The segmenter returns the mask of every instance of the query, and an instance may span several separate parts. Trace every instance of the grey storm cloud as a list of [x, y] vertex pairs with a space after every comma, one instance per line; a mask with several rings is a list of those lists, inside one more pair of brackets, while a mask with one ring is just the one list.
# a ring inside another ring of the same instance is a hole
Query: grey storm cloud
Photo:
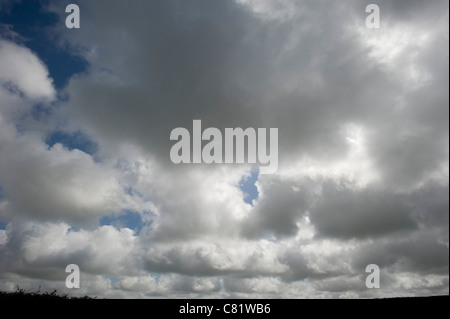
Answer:
[[[95, 66], [93, 72], [73, 80], [68, 89], [75, 117], [96, 133], [117, 140], [131, 140], [165, 158], [170, 144], [166, 141], [171, 129], [178, 126], [191, 127], [192, 119], [201, 118], [204, 124], [216, 127], [260, 127], [271, 126], [280, 128], [281, 154], [289, 153], [292, 148], [303, 152], [324, 150], [322, 145], [327, 145], [327, 153], [340, 152], [344, 144], [336, 133], [355, 109], [362, 109], [357, 103], [348, 104], [345, 91], [360, 92], [359, 86], [369, 86], [372, 79], [382, 86], [385, 93], [396, 90], [383, 80], [389, 77], [372, 65], [368, 70], [359, 66], [367, 64], [367, 51], [356, 38], [351, 36], [339, 17], [333, 16], [333, 8], [323, 11], [323, 5], [312, 4], [308, 14], [301, 14], [298, 20], [265, 21], [243, 9], [242, 5], [227, 0], [195, 6], [187, 3], [167, 1], [154, 4], [142, 3], [121, 4], [114, 6], [98, 2], [90, 8], [93, 18], [75, 37], [70, 33], [70, 43], [79, 41], [84, 45], [87, 59]], [[315, 21], [320, 21], [322, 28], [318, 31], [306, 32]], [[334, 95], [334, 85], [345, 92]], [[335, 36], [340, 33], [349, 34], [343, 38]], [[351, 19], [352, 9], [347, 14]], [[318, 62], [311, 66], [311, 60]]]
[[447, 252], [449, 247], [442, 240], [441, 236], [435, 232], [430, 231], [411, 235], [408, 240], [397, 240], [397, 242], [388, 242], [378, 241], [372, 244], [361, 247], [361, 251], [356, 254], [353, 259], [353, 265], [357, 268], [365, 267], [368, 264], [377, 262], [380, 267], [387, 267], [400, 268], [407, 271], [415, 272], [424, 274], [429, 273], [444, 273], [448, 272], [448, 265], [449, 257]]
[[[191, 128], [193, 119], [202, 118], [204, 127], [278, 127], [280, 131], [280, 161], [285, 164], [301, 156], [324, 157], [332, 161], [346, 153], [347, 146], [341, 133], [347, 124], [362, 125], [368, 132], [368, 150], [380, 172], [389, 183], [412, 184], [432, 170], [447, 153], [441, 146], [448, 138], [445, 129], [449, 125], [445, 117], [432, 114], [449, 114], [444, 102], [449, 99], [444, 84], [448, 82], [448, 70], [432, 61], [445, 63], [446, 53], [439, 44], [442, 36], [439, 32], [427, 39], [431, 44], [422, 47], [419, 40], [412, 39], [400, 49], [411, 63], [402, 67], [404, 62], [398, 61], [399, 68], [391, 68], [373, 58], [372, 53], [376, 50], [363, 40], [375, 35], [349, 27], [362, 17], [357, 10], [362, 5], [305, 2], [297, 5], [291, 18], [263, 19], [243, 9], [243, 5], [231, 1], [201, 2], [197, 5], [170, 1], [151, 3], [137, 2], [112, 4], [98, 1], [85, 7], [89, 18], [76, 35], [67, 31], [67, 40], [74, 48], [82, 47], [84, 56], [91, 64], [92, 71], [73, 79], [67, 89], [72, 107], [64, 109], [96, 138], [113, 142], [135, 142], [165, 163], [171, 145], [167, 137], [172, 129], [179, 126]], [[393, 29], [401, 24], [404, 11], [421, 16], [418, 29], [432, 23], [432, 15], [443, 9], [437, 3], [422, 11], [423, 4], [406, 2], [388, 13]], [[437, 86], [428, 83], [415, 90], [405, 84], [403, 70], [409, 67], [433, 76], [432, 82], [444, 81]], [[397, 39], [381, 38], [376, 41], [393, 41]], [[413, 38], [418, 33], [407, 29]], [[426, 94], [431, 87], [434, 94]], [[321, 28], [312, 28], [316, 22]]]
[[311, 209], [311, 221], [317, 228], [318, 234], [328, 236], [348, 238], [370, 236], [378, 236], [402, 230], [414, 229], [416, 226], [412, 219], [412, 209], [408, 206], [406, 201], [400, 196], [373, 189], [356, 190], [348, 187], [345, 183], [339, 184], [332, 183], [323, 185], [322, 193], [319, 199]]
[[[43, 9], [57, 14], [61, 23], [47, 29], [61, 48], [87, 60], [87, 69], [71, 77], [64, 88], [56, 90], [45, 60], [26, 47], [26, 40], [14, 44], [14, 26], [1, 26], [0, 55], [0, 222], [7, 224], [0, 232], [0, 289], [12, 289], [19, 281], [23, 287], [41, 286], [61, 289], [65, 264], [78, 263], [86, 284], [76, 293], [118, 297], [338, 297], [342, 298], [448, 294], [449, 201], [448, 188], [448, 77], [448, 1], [272, 1], [268, 0], [202, 1], [95, 1], [77, 1], [81, 11], [81, 28], [73, 31], [61, 26], [66, 17], [65, 4], [51, 0]], [[191, 130], [193, 119], [202, 119], [202, 127], [279, 128], [279, 166], [276, 175], [259, 175], [255, 185], [259, 194], [251, 204], [245, 203], [241, 181], [251, 173], [251, 165], [176, 165], [170, 162], [170, 131], [178, 126]], [[68, 133], [80, 131], [99, 146], [94, 155], [56, 143], [49, 148], [44, 138], [56, 130]], [[371, 263], [380, 265], [382, 288], [376, 291], [365, 288], [365, 266]], [[365, 28], [366, 4], [378, 3], [381, 14], [381, 29]], [[126, 217], [128, 211], [139, 215], [142, 228], [123, 224], [101, 225], [102, 217]], [[36, 103], [47, 109], [44, 121], [32, 115]], [[9, 8], [13, 2], [0, 1], [0, 8]]]
[[[314, 199], [312, 192], [315, 187], [311, 181], [300, 182], [302, 183], [276, 180], [278, 181], [269, 184], [267, 188], [263, 188], [265, 196], [258, 200], [253, 210], [244, 223], [242, 231], [244, 235], [250, 237], [273, 236], [278, 237], [291, 236], [296, 234], [298, 230], [297, 223], [311, 205]], [[295, 185], [301, 185], [300, 188]]]

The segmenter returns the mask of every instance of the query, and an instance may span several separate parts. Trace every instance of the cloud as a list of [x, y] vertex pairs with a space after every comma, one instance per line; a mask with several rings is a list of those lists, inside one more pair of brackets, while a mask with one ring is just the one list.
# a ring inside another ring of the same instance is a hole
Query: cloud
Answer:
[[2, 71], [0, 75], [0, 82], [2, 89], [6, 89], [17, 94], [22, 94], [26, 97], [34, 99], [52, 100], [55, 96], [55, 91], [52, 84], [52, 80], [49, 76], [46, 66], [42, 63], [36, 55], [28, 49], [6, 40], [0, 39], [0, 67]]
[[[389, 29], [377, 32], [354, 26], [364, 17], [357, 11], [358, 6], [330, 4], [318, 4], [298, 5], [288, 2], [293, 14], [280, 20], [265, 19], [242, 8], [267, 8], [267, 2], [255, 1], [244, 5], [221, 1], [197, 7], [179, 3], [161, 3], [142, 9], [150, 4], [84, 5], [88, 14], [98, 18], [85, 21], [87, 27], [75, 35], [68, 34], [67, 42], [75, 48], [82, 47], [84, 56], [91, 63], [91, 72], [73, 79], [66, 92], [72, 97], [66, 110], [69, 116], [104, 144], [115, 148], [120, 143], [135, 143], [158, 158], [160, 163], [166, 163], [171, 144], [167, 138], [171, 129], [181, 126], [189, 128], [194, 118], [201, 118], [204, 126], [225, 127], [279, 127], [281, 169], [286, 169], [300, 159], [307, 158], [337, 162], [348, 155], [350, 149], [345, 131], [349, 125], [359, 126], [366, 135], [365, 147], [372, 161], [372, 170], [387, 183], [403, 187], [419, 182], [448, 158], [448, 148], [442, 146], [447, 140], [444, 128], [449, 126], [444, 116], [435, 116], [449, 111], [444, 107], [449, 95], [443, 86], [432, 85], [439, 79], [447, 83], [445, 68], [432, 66], [433, 56], [446, 65], [445, 51], [439, 50], [438, 43], [447, 30], [441, 27], [430, 29], [431, 15], [443, 9], [432, 5], [420, 19], [421, 31], [401, 19], [390, 18]], [[386, 64], [385, 58], [392, 51], [387, 46], [399, 44], [395, 56]], [[437, 92], [426, 102], [417, 98], [431, 89]], [[423, 14], [409, 5], [404, 5], [409, 14]], [[418, 31], [425, 40], [416, 41]], [[428, 107], [425, 116], [423, 108], [424, 102]], [[319, 22], [322, 28], [312, 28]], [[415, 150], [427, 148], [419, 154]], [[402, 34], [401, 42], [395, 38]], [[262, 11], [274, 12], [269, 8]]]
[[151, 203], [144, 204], [139, 198], [123, 191], [127, 186], [120, 182], [120, 172], [114, 168], [114, 163], [101, 163], [91, 155], [77, 149], [70, 150], [58, 142], [50, 147], [45, 142], [46, 134], [56, 129], [57, 121], [51, 116], [43, 116], [44, 120], [34, 115], [42, 108], [44, 113], [52, 113], [56, 108], [49, 103], [56, 96], [46, 67], [29, 49], [1, 39], [1, 52], [5, 57], [5, 73], [2, 73], [2, 79], [19, 89], [19, 93], [7, 86], [0, 89], [0, 96], [2, 100], [0, 119], [2, 126], [0, 161], [0, 180], [3, 198], [1, 216], [8, 221], [20, 216], [25, 219], [45, 221], [68, 221], [77, 226], [94, 226], [102, 216], [116, 214], [126, 209], [133, 209], [137, 211], [151, 210]]
[[[125, 228], [118, 230], [111, 226], [102, 226], [92, 231], [81, 230], [76, 232], [67, 224], [62, 223], [56, 224], [45, 224], [23, 223], [18, 225], [13, 223], [6, 229], [6, 243], [1, 253], [5, 261], [2, 265], [2, 271], [8, 273], [18, 273], [25, 276], [53, 280], [64, 280], [67, 275], [64, 271], [67, 264], [77, 263], [84, 274], [136, 275], [138, 267], [135, 263], [139, 263], [139, 248], [132, 230]], [[20, 259], [11, 257], [16, 254], [15, 249], [19, 249], [21, 253]]]
[[407, 239], [397, 239], [397, 242], [388, 242], [378, 241], [375, 243], [364, 245], [360, 247], [361, 251], [354, 255], [354, 266], [359, 268], [376, 261], [379, 266], [387, 268], [390, 267], [394, 268], [396, 272], [410, 272], [426, 274], [443, 274], [448, 272], [448, 246], [436, 232], [430, 231], [417, 234], [413, 234]]
[[331, 183], [324, 183], [320, 198], [311, 209], [311, 221], [316, 227], [319, 234], [327, 236], [340, 237], [346, 238], [383, 235], [392, 232], [406, 230], [415, 228], [410, 209], [400, 195], [396, 195], [373, 189], [368, 189], [358, 190], [350, 187], [344, 184], [342, 185]]
[[35, 140], [29, 136], [16, 137], [13, 141], [3, 143], [2, 148], [0, 170], [2, 178], [3, 191], [7, 199], [8, 214], [11, 218], [16, 214], [24, 215], [36, 220], [62, 220], [69, 221], [78, 225], [86, 225], [105, 215], [119, 212], [126, 208], [133, 208], [134, 202], [132, 197], [124, 192], [118, 180], [118, 173], [112, 169], [97, 163], [87, 154], [75, 149], [70, 151], [66, 149], [60, 144], [55, 144], [52, 148], [48, 149], [46, 144]]
[[187, 275], [203, 276], [224, 275], [242, 276], [272, 274], [282, 274], [286, 267], [279, 261], [277, 256], [279, 247], [275, 244], [266, 241], [252, 242], [240, 242], [225, 240], [220, 241], [214, 241], [207, 243], [196, 241], [191, 241], [185, 245], [179, 242], [168, 244], [163, 244], [150, 248], [147, 253], [145, 266], [148, 271], [160, 273], [175, 273]]
[[297, 223], [306, 212], [312, 203], [313, 198], [312, 193], [314, 187], [313, 183], [294, 181], [285, 181], [274, 178], [264, 179], [257, 183], [258, 189], [261, 194], [261, 199], [256, 201], [254, 208], [247, 216], [244, 222], [243, 229], [243, 235], [251, 237], [257, 237], [272, 236], [279, 237], [292, 236], [296, 234], [298, 230]]
[[[72, 76], [63, 89], [55, 91], [45, 61], [23, 45], [0, 39], [0, 229], [0, 288], [14, 290], [14, 284], [64, 289], [65, 265], [77, 262], [82, 272], [82, 289], [70, 293], [117, 297], [339, 297], [343, 298], [412, 295], [448, 294], [448, 49], [442, 48], [442, 39], [448, 40], [448, 1], [436, 1], [427, 6], [421, 1], [380, 2], [382, 29], [365, 29], [365, 2], [285, 1], [281, 4], [263, 0], [239, 1], [160, 1], [80, 1], [82, 27], [74, 32], [57, 24], [49, 31], [63, 48], [68, 48], [88, 62], [86, 71]], [[192, 119], [202, 119], [202, 127], [275, 127], [279, 129], [279, 168], [276, 175], [259, 175], [255, 184], [260, 195], [249, 206], [239, 184], [251, 171], [251, 165], [176, 165], [170, 162], [170, 131], [177, 127], [192, 128]], [[45, 142], [55, 131], [70, 137], [77, 131], [98, 147], [89, 154], [62, 141], [49, 145]], [[365, 289], [365, 266], [371, 262], [380, 265], [382, 288], [376, 291]], [[129, 212], [137, 212], [143, 225], [133, 230], [114, 220]], [[65, 19], [64, 5], [53, 0], [44, 8]], [[111, 225], [102, 225], [105, 216], [112, 220]]]

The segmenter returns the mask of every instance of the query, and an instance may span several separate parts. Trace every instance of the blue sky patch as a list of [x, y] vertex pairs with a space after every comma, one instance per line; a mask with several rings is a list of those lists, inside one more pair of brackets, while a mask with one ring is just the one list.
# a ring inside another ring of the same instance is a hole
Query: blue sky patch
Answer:
[[142, 221], [140, 214], [137, 212], [130, 211], [126, 211], [118, 216], [105, 216], [100, 219], [100, 226], [111, 225], [119, 229], [125, 227], [134, 230], [137, 234], [145, 224]]
[[249, 204], [253, 206], [253, 200], [257, 199], [259, 195], [259, 193], [255, 184], [259, 177], [259, 170], [254, 168], [251, 172], [250, 176], [247, 176], [243, 177], [239, 184], [239, 187], [244, 194], [244, 201]]
[[50, 147], [57, 143], [59, 143], [63, 145], [70, 150], [77, 149], [82, 151], [88, 154], [92, 155], [98, 150], [98, 145], [92, 141], [84, 134], [80, 132], [70, 133], [65, 132], [61, 131], [55, 131], [50, 134], [46, 137], [45, 143]]

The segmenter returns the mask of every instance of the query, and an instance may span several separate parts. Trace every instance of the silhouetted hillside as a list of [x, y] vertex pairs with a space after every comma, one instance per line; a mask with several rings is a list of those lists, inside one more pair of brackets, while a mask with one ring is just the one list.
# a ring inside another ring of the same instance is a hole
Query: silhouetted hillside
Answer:
[[54, 300], [71, 299], [94, 299], [88, 296], [78, 297], [71, 296], [66, 294], [60, 294], [55, 290], [51, 292], [39, 292], [41, 291], [33, 292], [28, 292], [22, 289], [18, 289], [17, 291], [13, 292], [6, 292], [0, 291], [0, 299], [4, 300], [7, 299], [14, 299], [25, 300], [30, 299], [35, 300], [39, 299], [44, 300], [49, 300], [56, 299]]

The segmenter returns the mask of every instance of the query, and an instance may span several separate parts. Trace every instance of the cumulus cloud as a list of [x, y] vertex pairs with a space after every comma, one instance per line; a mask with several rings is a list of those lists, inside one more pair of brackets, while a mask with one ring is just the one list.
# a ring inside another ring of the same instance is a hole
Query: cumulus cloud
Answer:
[[[83, 19], [81, 29], [70, 30], [57, 25], [49, 30], [61, 47], [87, 60], [88, 69], [71, 77], [64, 88], [56, 92], [46, 65], [33, 51], [11, 40], [0, 40], [0, 223], [0, 285], [4, 289], [13, 289], [16, 282], [27, 288], [37, 284], [64, 291], [65, 265], [76, 262], [82, 270], [82, 288], [76, 292], [112, 297], [378, 297], [448, 293], [448, 49], [441, 45], [448, 40], [448, 2], [399, 1], [380, 4], [382, 29], [365, 28], [365, 6], [374, 1], [288, 1], [278, 2], [262, 0], [130, 2], [126, 1], [79, 1]], [[176, 165], [170, 162], [170, 131], [178, 126], [191, 130], [193, 119], [202, 119], [202, 127], [275, 127], [279, 129], [279, 168], [276, 175], [259, 175], [255, 185], [259, 195], [248, 205], [240, 182], [252, 171], [251, 165]], [[60, 141], [49, 145], [46, 137], [56, 130], [66, 133], [80, 132], [99, 147], [90, 153]], [[375, 291], [365, 288], [365, 265], [372, 263], [380, 265], [382, 288]], [[139, 214], [139, 228], [120, 222], [105, 225], [103, 218], [127, 218], [126, 211]], [[65, 20], [64, 4], [52, 0], [44, 9]]]
[[113, 169], [96, 164], [90, 156], [78, 150], [69, 151], [60, 144], [56, 144], [48, 150], [44, 143], [37, 144], [26, 140], [21, 143], [18, 137], [13, 145], [4, 144], [1, 159], [0, 172], [2, 173], [3, 191], [7, 198], [8, 215], [23, 214], [33, 219], [50, 220], [67, 220], [79, 225], [101, 217], [121, 210], [128, 207], [132, 208], [134, 204], [131, 196], [124, 193]]
[[320, 234], [348, 238], [364, 236], [374, 236], [381, 235], [395, 231], [401, 231], [406, 229], [410, 229], [415, 227], [411, 214], [411, 208], [407, 206], [407, 202], [399, 195], [395, 196], [394, 194], [368, 188], [361, 190], [357, 190], [350, 188], [346, 185], [333, 184], [323, 184], [322, 194], [311, 210], [311, 220]]
[[0, 66], [1, 70], [0, 77], [0, 81], [2, 88], [17, 94], [22, 94], [27, 97], [33, 99], [42, 99], [49, 100], [53, 99], [55, 95], [55, 91], [53, 87], [52, 82], [46, 67], [35, 54], [28, 49], [11, 42], [0, 39]]

